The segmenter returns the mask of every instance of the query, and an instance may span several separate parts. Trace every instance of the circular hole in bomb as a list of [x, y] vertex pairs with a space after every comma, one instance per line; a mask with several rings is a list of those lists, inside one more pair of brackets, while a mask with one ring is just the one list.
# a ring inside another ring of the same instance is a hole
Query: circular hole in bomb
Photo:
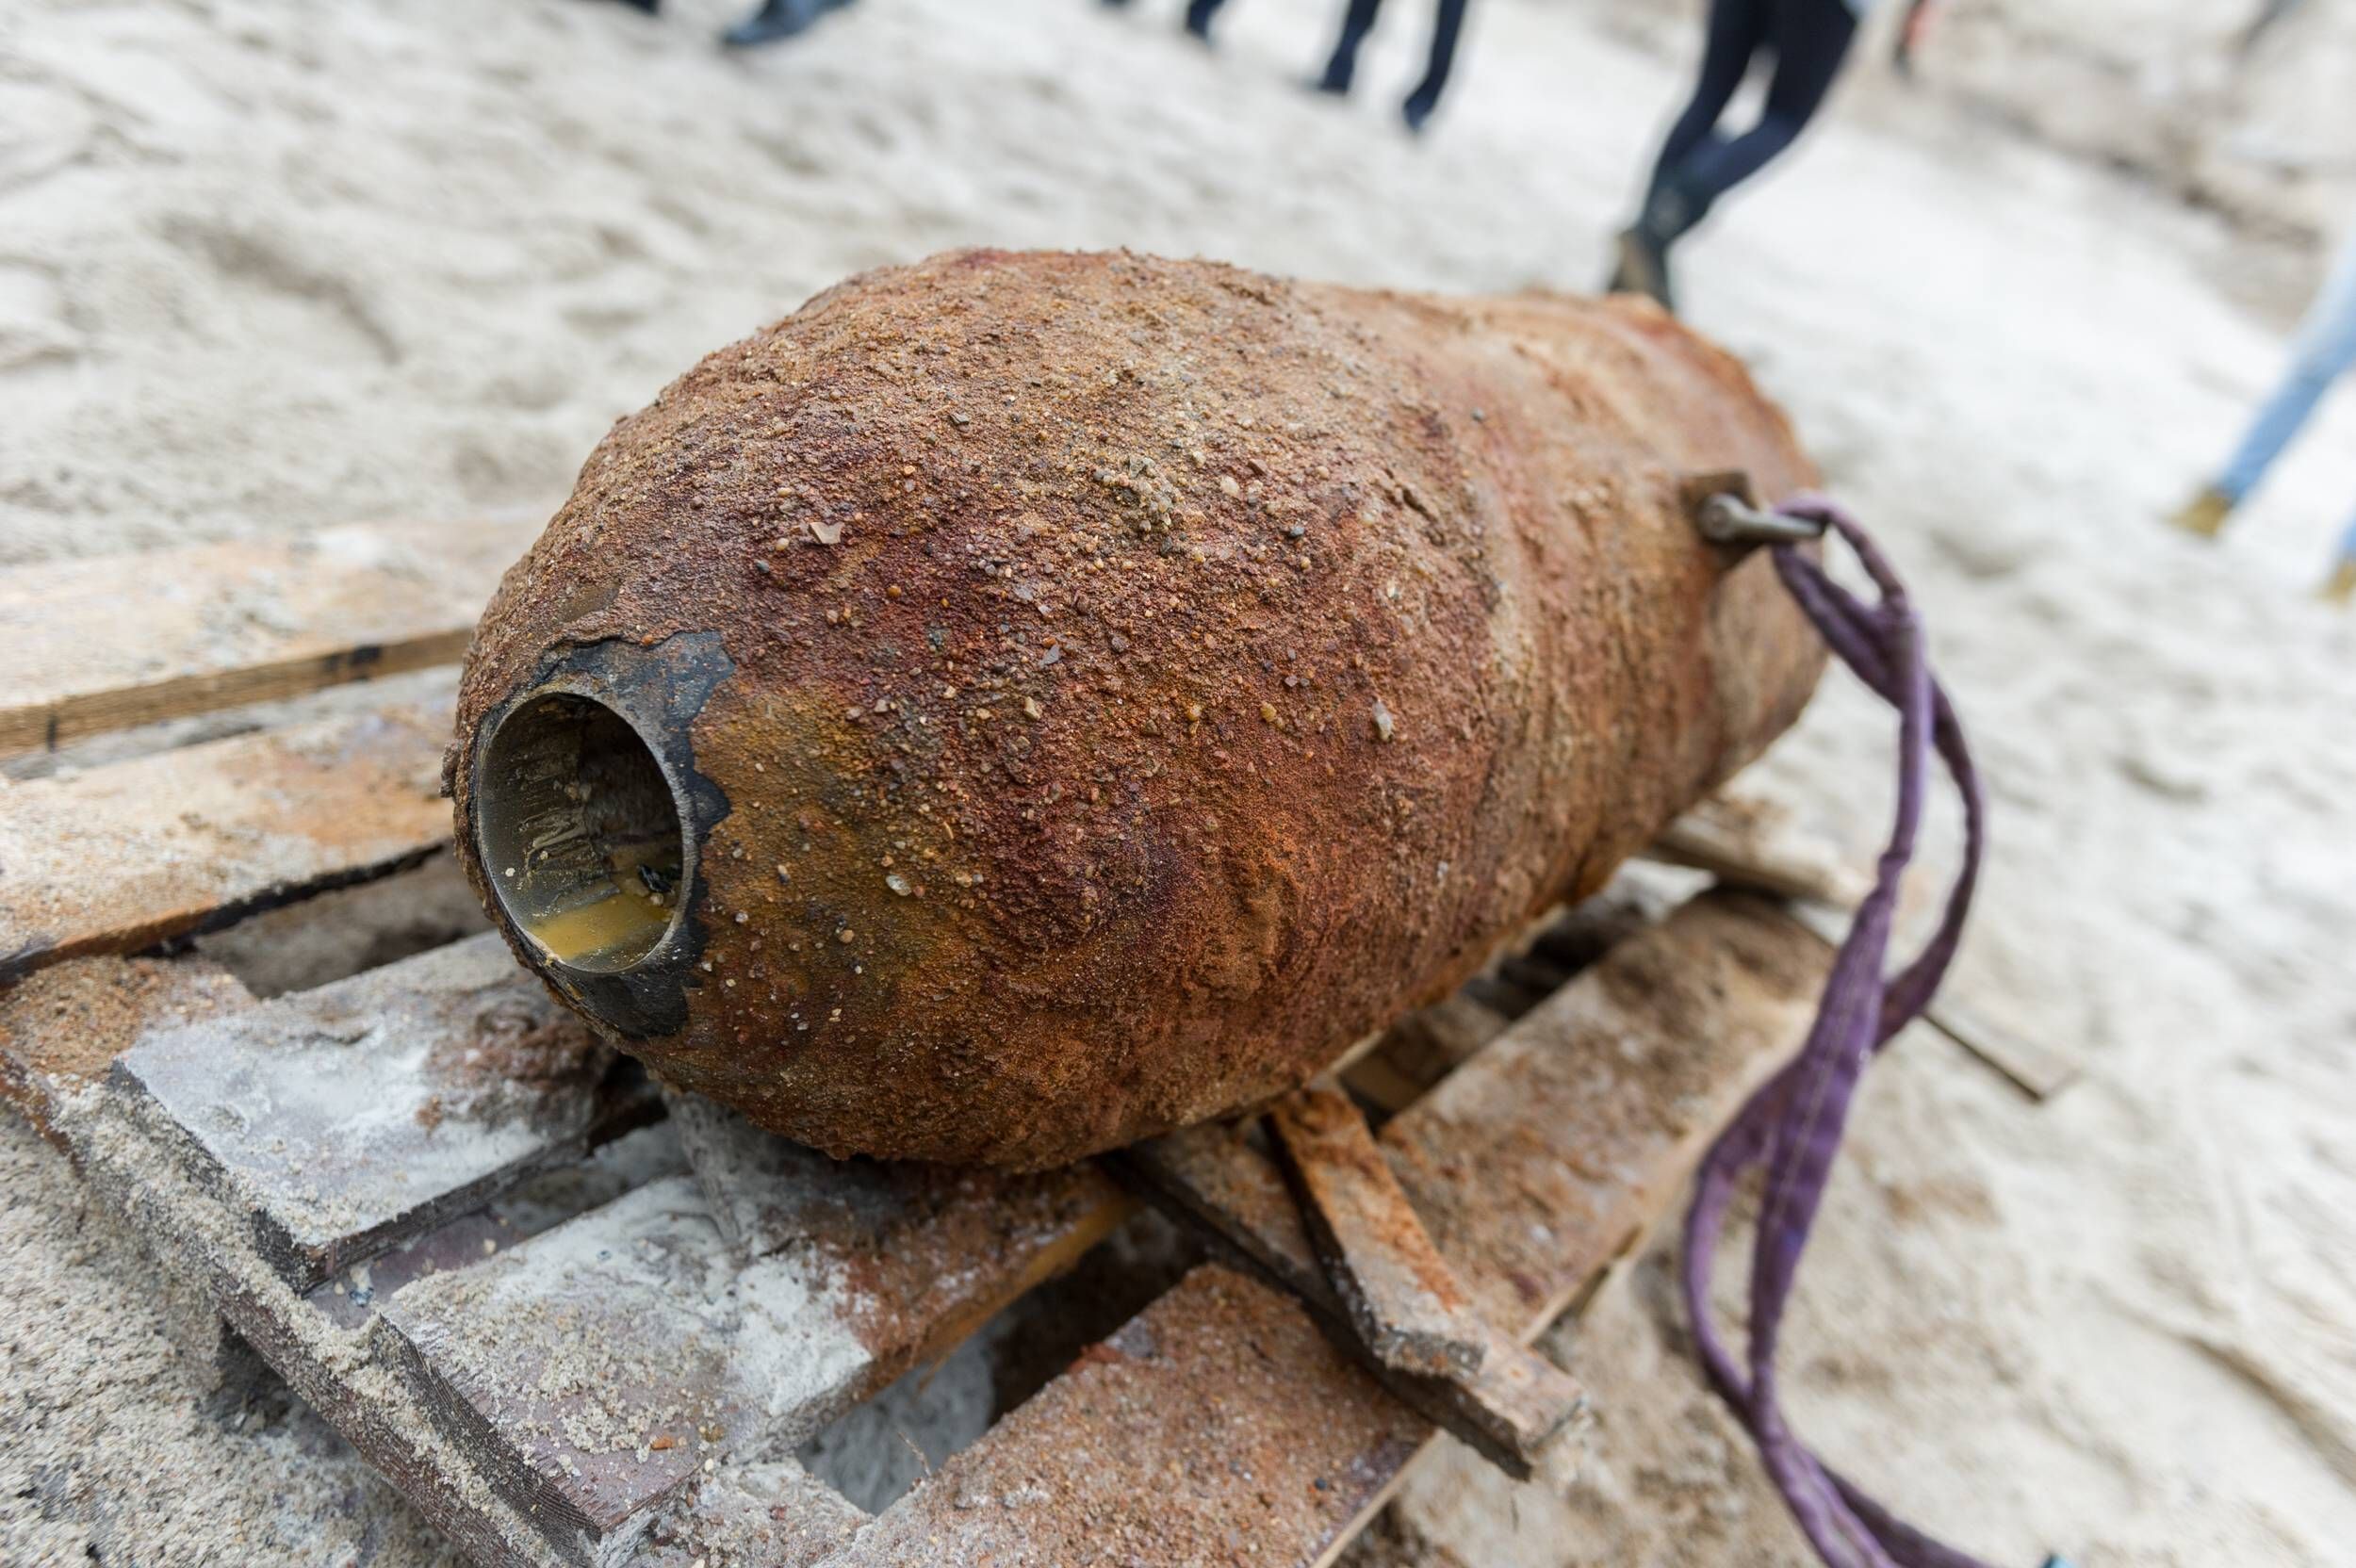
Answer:
[[586, 696], [550, 693], [530, 698], [510, 711], [487, 741], [478, 775], [478, 847], [489, 881], [507, 917], [560, 965], [606, 974], [629, 969], [654, 950], [677, 923], [685, 892], [684, 836], [674, 794], [657, 759], [636, 730], [614, 710]]

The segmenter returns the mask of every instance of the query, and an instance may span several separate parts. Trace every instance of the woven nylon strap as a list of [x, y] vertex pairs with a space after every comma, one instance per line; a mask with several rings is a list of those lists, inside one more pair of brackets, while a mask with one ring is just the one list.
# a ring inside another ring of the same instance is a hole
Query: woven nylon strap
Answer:
[[[1799, 1056], [1754, 1095], [1704, 1157], [1684, 1238], [1684, 1290], [1702, 1361], [1712, 1386], [1752, 1433], [1770, 1476], [1817, 1552], [1832, 1568], [1985, 1568], [1977, 1560], [1942, 1545], [1896, 1519], [1822, 1462], [1792, 1431], [1779, 1402], [1775, 1353], [1785, 1307], [1861, 1074], [1867, 1064], [1931, 999], [1955, 952], [1979, 868], [1984, 830], [1984, 800], [1956, 715], [1927, 666], [1922, 625], [1897, 577], [1854, 518], [1827, 498], [1804, 495], [1777, 509], [1787, 515], [1823, 524], [1851, 547], [1880, 596], [1870, 604], [1830, 580], [1817, 561], [1792, 545], [1774, 547], [1774, 562], [1786, 587], [1841, 662], [1895, 709], [1900, 722], [1896, 818], [1873, 884], [1835, 956], [1814, 1023]], [[1929, 755], [1935, 749], [1962, 796], [1966, 832], [1963, 860], [1936, 932], [1916, 958], [1885, 983], [1883, 973], [1902, 876], [1915, 850]], [[1713, 1257], [1738, 1183], [1763, 1167], [1764, 1191], [1752, 1256], [1747, 1356], [1739, 1364], [1720, 1336], [1710, 1311]]]

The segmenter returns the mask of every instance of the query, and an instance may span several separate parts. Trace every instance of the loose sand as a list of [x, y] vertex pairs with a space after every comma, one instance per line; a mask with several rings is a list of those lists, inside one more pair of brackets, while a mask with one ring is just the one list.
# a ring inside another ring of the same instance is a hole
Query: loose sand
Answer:
[[[1983, 983], [2083, 1062], [2082, 1081], [2040, 1107], [1937, 1036], [1907, 1039], [1867, 1090], [1786, 1340], [1797, 1417], [1841, 1463], [1925, 1523], [2004, 1562], [2332, 1564], [2356, 1536], [2356, 989], [2347, 947], [2356, 924], [2356, 624], [2302, 597], [2356, 492], [2356, 405], [2335, 404], [2225, 546], [2205, 548], [2156, 527], [2272, 375], [2282, 319], [2226, 301], [2278, 260], [2142, 188], [1860, 79], [1787, 172], [1730, 205], [1687, 260], [1688, 315], [1749, 356], [1832, 475], [1913, 571], [1995, 789], [1997, 866], [1983, 911]], [[1346, 108], [1295, 90], [1330, 22], [1324, 4], [1244, 0], [1214, 57], [1172, 35], [1172, 4], [1108, 16], [1082, 0], [869, 0], [790, 51], [728, 61], [706, 46], [727, 6], [693, 0], [661, 22], [579, 0], [335, 9], [257, 4], [16, 4], [0, 8], [0, 562], [554, 499], [596, 435], [692, 360], [852, 270], [963, 243], [1137, 247], [1356, 282], [1466, 289], [1588, 286], [1675, 86], [1677, 62], [1537, 0], [1477, 7], [1462, 87], [1420, 146], [1394, 130], [1421, 23], [1392, 19]], [[63, 1163], [9, 1119], [0, 1134], [0, 1559], [12, 1563], [441, 1563], [450, 1552], [301, 1410], [215, 1416], [169, 1344], [153, 1270], [84, 1200]], [[1617, 1281], [1561, 1350], [1597, 1390], [1603, 1426], [1584, 1472], [1514, 1489], [1462, 1460], [1419, 1475], [1364, 1560], [1472, 1564], [1795, 1562], [1799, 1549], [1726, 1420], [1697, 1393], [1657, 1257]], [[1885, 725], [1838, 684], [1765, 772], [1858, 848], [1877, 831]]]

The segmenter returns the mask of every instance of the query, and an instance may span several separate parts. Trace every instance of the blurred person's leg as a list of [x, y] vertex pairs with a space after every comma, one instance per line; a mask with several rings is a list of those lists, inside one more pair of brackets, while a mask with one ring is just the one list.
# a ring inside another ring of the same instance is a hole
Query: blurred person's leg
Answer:
[[1402, 113], [1410, 131], [1420, 132], [1437, 104], [1450, 74], [1468, 0], [1438, 0], [1426, 74], [1402, 106]]
[[1705, 46], [1694, 92], [1665, 138], [1648, 186], [1648, 195], [1659, 191], [1684, 162], [1713, 137], [1715, 127], [1742, 83], [1755, 55], [1767, 42], [1772, 0], [1711, 0], [1707, 23]]
[[2272, 465], [2300, 431], [2334, 381], [2356, 363], [2356, 233], [2344, 243], [2331, 273], [2299, 326], [2284, 375], [2246, 428], [2242, 438], [2214, 480], [2172, 518], [2178, 527], [2208, 537], [2219, 532], [2233, 511], [2256, 489]]
[[1715, 126], [1740, 88], [1755, 55], [1766, 42], [1773, 0], [1710, 0], [1701, 63], [1693, 93], [1663, 139], [1638, 219], [1617, 237], [1618, 260], [1607, 289], [1647, 294], [1666, 308], [1675, 308], [1666, 259], [1669, 244], [1692, 225], [1681, 178], [1682, 166], [1700, 150], [1716, 142]]
[[720, 42], [728, 47], [749, 47], [783, 40], [803, 32], [826, 12], [849, 5], [853, 0], [763, 0], [758, 9], [722, 33]]
[[1892, 42], [1891, 64], [1900, 76], [1910, 80], [1914, 74], [1914, 61], [1931, 29], [1937, 0], [1909, 0]]
[[2323, 590], [2326, 600], [2345, 606], [2356, 603], [2356, 516], [2351, 518], [2341, 538]]
[[1792, 145], [1822, 106], [1854, 40], [1857, 20], [1844, 0], [1775, 0], [1768, 42], [1777, 57], [1760, 119], [1752, 129], [1729, 140], [1708, 140], [1684, 160], [1678, 172], [1696, 207], [1689, 221], [1697, 222], [1720, 196], [1752, 176]]
[[2217, 487], [2237, 502], [2248, 496], [2307, 420], [2333, 381], [2356, 360], [2356, 237], [2343, 248], [2331, 274], [2301, 322], [2285, 376], [2254, 418], [2218, 477]]
[[1212, 21], [1224, 3], [1224, 0], [1190, 0], [1185, 14], [1184, 25], [1186, 31], [1206, 42], [1209, 39]]
[[1318, 90], [1344, 96], [1350, 90], [1358, 51], [1377, 20], [1382, 0], [1350, 0], [1339, 35], [1323, 73], [1317, 85]]

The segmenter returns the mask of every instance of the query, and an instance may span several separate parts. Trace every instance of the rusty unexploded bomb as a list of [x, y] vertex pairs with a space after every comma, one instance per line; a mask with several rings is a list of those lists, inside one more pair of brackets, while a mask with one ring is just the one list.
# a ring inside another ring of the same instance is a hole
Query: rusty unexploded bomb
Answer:
[[1039, 1167], [1251, 1105], [1302, 1081], [1375, 1026], [1450, 989], [1546, 904], [1589, 893], [1670, 818], [1790, 726], [1822, 670], [1822, 647], [1760, 556], [1733, 564], [1692, 525], [1691, 475], [1740, 469], [1769, 498], [1813, 481], [1785, 421], [1733, 360], [1646, 305], [1550, 297], [1450, 300], [1289, 283], [1222, 266], [1116, 254], [972, 253], [857, 277], [694, 368], [597, 446], [567, 502], [490, 605], [468, 656], [449, 771], [466, 869], [524, 963], [661, 1076], [827, 1152]]

